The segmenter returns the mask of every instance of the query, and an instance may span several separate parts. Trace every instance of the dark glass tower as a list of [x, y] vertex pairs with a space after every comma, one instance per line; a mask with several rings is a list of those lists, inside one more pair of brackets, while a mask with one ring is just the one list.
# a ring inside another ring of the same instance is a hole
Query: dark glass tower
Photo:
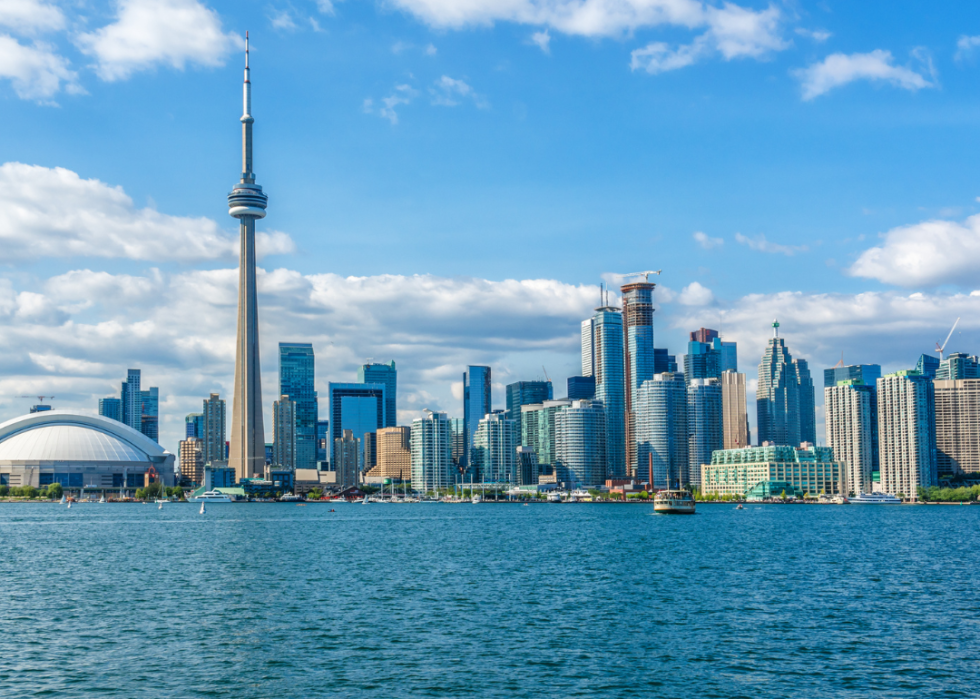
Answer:
[[296, 440], [295, 459], [296, 469], [316, 469], [318, 403], [317, 394], [314, 387], [315, 379], [315, 359], [312, 343], [279, 343], [279, 394], [288, 396], [291, 402], [295, 404], [295, 436]]

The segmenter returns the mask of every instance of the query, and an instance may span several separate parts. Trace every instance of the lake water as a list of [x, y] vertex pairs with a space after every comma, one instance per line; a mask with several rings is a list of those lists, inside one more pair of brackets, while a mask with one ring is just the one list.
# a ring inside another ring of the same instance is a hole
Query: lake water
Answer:
[[294, 505], [278, 504], [212, 505], [202, 517], [194, 505], [100, 505], [0, 504], [0, 696], [111, 697], [682, 697], [977, 696], [980, 692], [980, 507], [764, 506], [700, 505], [694, 517], [653, 516], [647, 505]]

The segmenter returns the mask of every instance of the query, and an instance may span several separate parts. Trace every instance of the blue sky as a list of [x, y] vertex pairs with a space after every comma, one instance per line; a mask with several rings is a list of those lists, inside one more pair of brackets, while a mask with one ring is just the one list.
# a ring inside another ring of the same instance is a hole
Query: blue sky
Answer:
[[636, 269], [662, 269], [656, 342], [681, 355], [688, 331], [707, 324], [739, 342], [741, 367], [752, 379], [773, 317], [779, 315], [790, 349], [818, 371], [839, 359], [905, 368], [963, 317], [950, 349], [977, 352], [980, 231], [976, 154], [980, 143], [980, 13], [967, 2], [937, 7], [901, 2], [702, 3], [691, 0], [450, 0], [211, 2], [168, 0], [93, 2], [10, 0], [0, 7], [1, 198], [0, 235], [8, 252], [0, 274], [0, 418], [13, 417], [28, 407], [19, 394], [59, 393], [58, 406], [88, 409], [135, 365], [165, 394], [164, 445], [175, 449], [183, 418], [211, 389], [228, 393], [234, 316], [234, 225], [224, 200], [240, 169], [241, 36], [251, 30], [257, 178], [271, 196], [262, 265], [265, 394], [274, 398], [276, 341], [310, 339], [318, 352], [318, 388], [350, 378], [363, 359], [396, 359], [402, 372], [402, 420], [425, 406], [459, 413], [458, 380], [466, 363], [491, 363], [497, 385], [547, 372], [558, 383], [577, 370], [577, 327], [598, 297], [597, 284]]

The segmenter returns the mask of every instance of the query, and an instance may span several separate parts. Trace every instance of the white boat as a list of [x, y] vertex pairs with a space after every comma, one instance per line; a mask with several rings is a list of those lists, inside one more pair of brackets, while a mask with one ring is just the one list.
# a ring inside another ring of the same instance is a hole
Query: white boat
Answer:
[[200, 496], [189, 498], [189, 502], [201, 502], [202, 504], [206, 502], [223, 503], [230, 503], [234, 501], [230, 496], [217, 490], [210, 490], [212, 491], [207, 491]]
[[553, 492], [548, 494], [547, 498], [547, 502], [552, 503], [558, 503], [562, 502], [561, 493], [557, 492]]
[[66, 504], [66, 502], [67, 500], [65, 495], [63, 494], [60, 500], [60, 504]]
[[901, 504], [902, 501], [894, 495], [877, 492], [875, 493], [861, 493], [856, 496], [849, 499], [850, 504]]
[[280, 498], [280, 502], [300, 502], [304, 500], [302, 496], [290, 493], [287, 493]]
[[481, 495], [476, 494], [478, 495], [473, 495], [471, 499], [471, 503], [476, 504], [482, 503], [482, 499]]
[[158, 505], [158, 510], [162, 510], [163, 506], [163, 501], [159, 501], [159, 500], [157, 501]]
[[100, 503], [106, 503], [105, 495], [103, 494], [100, 499], [99, 502]]
[[360, 503], [360, 504], [365, 505], [370, 504], [370, 501], [367, 495], [365, 495], [363, 499]]
[[70, 501], [68, 501], [67, 505], [67, 509], [70, 509], [71, 507], [72, 502]]
[[201, 501], [201, 507], [199, 513], [203, 515], [204, 514], [206, 513], [206, 505], [205, 501]]
[[695, 500], [689, 491], [685, 490], [664, 490], [656, 493], [654, 499], [654, 512], [664, 514], [695, 514]]
[[833, 498], [833, 503], [840, 505], [849, 504], [849, 499], [842, 495], [838, 495]]

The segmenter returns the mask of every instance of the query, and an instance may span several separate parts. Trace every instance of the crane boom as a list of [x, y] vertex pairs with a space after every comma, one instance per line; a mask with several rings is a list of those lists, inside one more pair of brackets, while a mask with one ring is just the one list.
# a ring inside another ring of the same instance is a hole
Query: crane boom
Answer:
[[620, 273], [616, 276], [624, 277], [643, 276], [645, 281], [648, 281], [649, 275], [655, 274], [660, 275], [663, 270], [658, 270], [654, 271], [647, 271], [628, 273]]
[[941, 347], [937, 344], [937, 350], [940, 356], [940, 361], [944, 360], [943, 359], [943, 355], [945, 348], [948, 343], [960, 320], [959, 316], [954, 323], [946, 339], [943, 343]]

